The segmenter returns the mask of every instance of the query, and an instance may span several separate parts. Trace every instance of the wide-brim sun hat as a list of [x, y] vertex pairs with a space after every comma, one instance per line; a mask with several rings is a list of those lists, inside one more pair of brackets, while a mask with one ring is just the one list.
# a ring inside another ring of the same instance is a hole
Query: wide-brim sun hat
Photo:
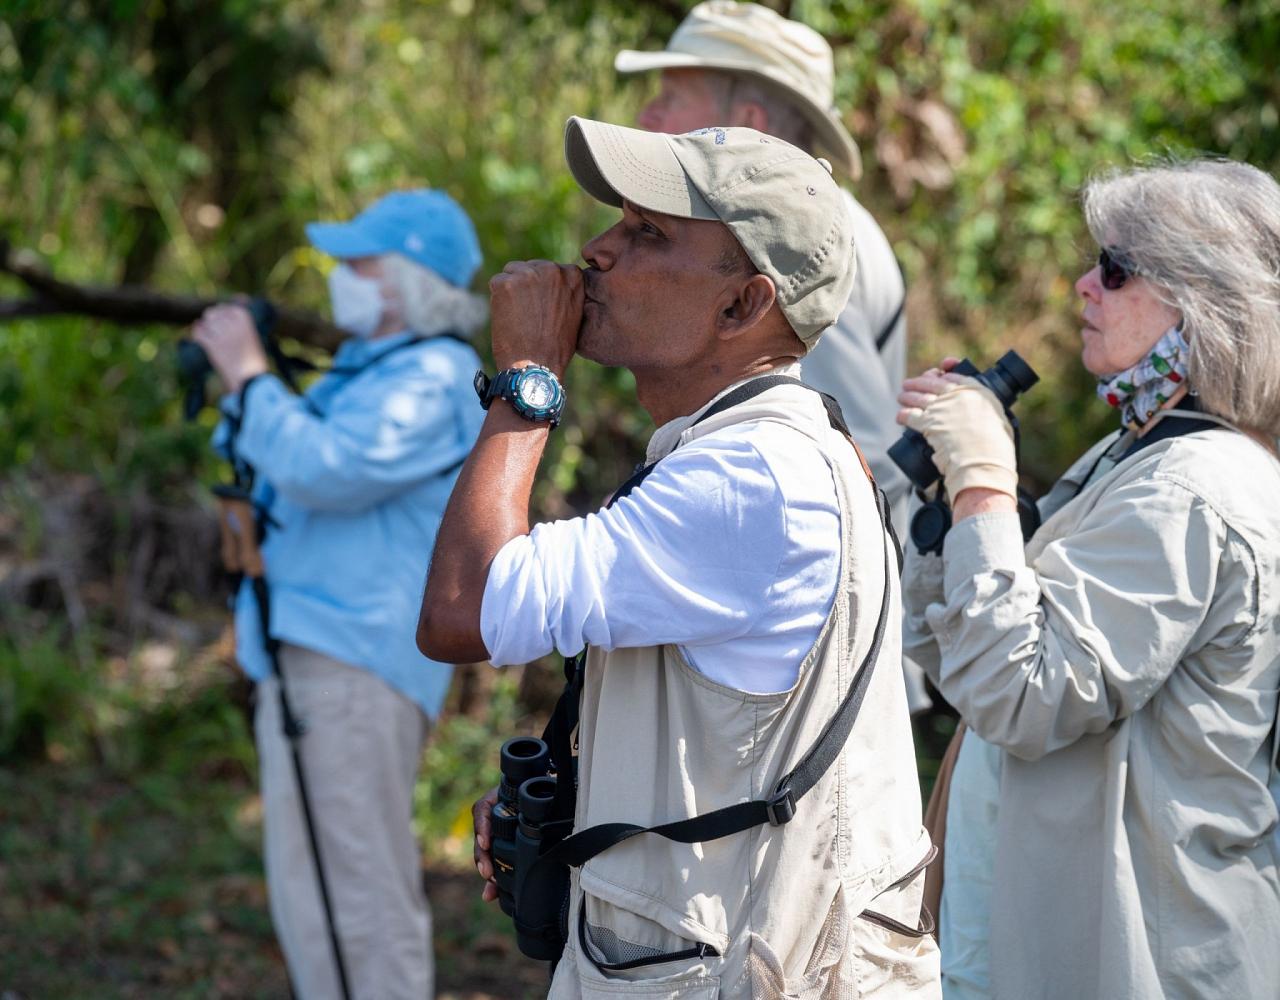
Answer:
[[568, 167], [583, 190], [605, 204], [620, 207], [626, 201], [655, 212], [683, 218], [721, 222], [728, 227], [758, 271], [773, 280], [780, 310], [809, 350], [842, 312], [852, 288], [855, 259], [851, 216], [827, 165], [780, 139], [743, 127], [710, 128], [679, 135], [656, 133], [575, 117], [566, 122], [565, 149]]
[[351, 220], [344, 222], [316, 222], [306, 225], [306, 234], [313, 246], [332, 257], [346, 259], [396, 253], [432, 270], [456, 287], [467, 288], [481, 263], [482, 256], [474, 226], [464, 210], [446, 192], [430, 189], [418, 189], [390, 193], [377, 200]]
[[830, 46], [817, 31], [760, 5], [729, 0], [709, 0], [694, 7], [676, 29], [663, 52], [623, 50], [615, 57], [615, 70], [627, 74], [669, 69], [708, 69], [748, 75], [782, 92], [813, 128], [822, 152], [855, 182], [862, 174], [861, 153], [834, 105], [834, 57]]

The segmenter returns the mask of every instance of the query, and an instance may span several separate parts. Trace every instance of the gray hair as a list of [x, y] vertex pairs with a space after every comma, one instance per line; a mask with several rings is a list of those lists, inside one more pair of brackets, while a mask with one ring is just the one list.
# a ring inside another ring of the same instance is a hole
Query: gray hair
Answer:
[[713, 69], [707, 72], [718, 92], [719, 99], [727, 117], [736, 105], [746, 103], [758, 104], [765, 112], [768, 119], [768, 133], [814, 155], [817, 142], [815, 130], [784, 89], [753, 75]]
[[1083, 194], [1084, 217], [1095, 241], [1122, 254], [1165, 302], [1181, 311], [1189, 349], [1189, 388], [1198, 395], [1204, 411], [1275, 438], [1280, 435], [1280, 185], [1266, 173], [1246, 164], [1219, 159], [1195, 159], [1113, 172], [1089, 182]]
[[395, 292], [406, 328], [421, 336], [433, 336], [450, 332], [469, 337], [485, 323], [488, 315], [487, 303], [482, 297], [450, 283], [434, 271], [399, 254], [391, 253], [383, 257], [385, 280]]

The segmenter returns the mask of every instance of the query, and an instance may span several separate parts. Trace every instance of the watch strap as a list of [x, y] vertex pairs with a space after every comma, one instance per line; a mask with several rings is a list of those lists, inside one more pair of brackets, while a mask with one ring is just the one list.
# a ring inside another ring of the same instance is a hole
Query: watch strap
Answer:
[[518, 415], [530, 421], [545, 421], [553, 429], [558, 426], [563, 408], [563, 388], [560, 388], [560, 402], [552, 413], [545, 415], [534, 415], [518, 397], [515, 386], [520, 376], [531, 369], [538, 369], [544, 372], [560, 386], [559, 380], [551, 370], [539, 365], [528, 365], [520, 368], [509, 368], [501, 370], [491, 378], [481, 370], [476, 372], [473, 384], [483, 408], [488, 410], [494, 399], [501, 398], [507, 400]]

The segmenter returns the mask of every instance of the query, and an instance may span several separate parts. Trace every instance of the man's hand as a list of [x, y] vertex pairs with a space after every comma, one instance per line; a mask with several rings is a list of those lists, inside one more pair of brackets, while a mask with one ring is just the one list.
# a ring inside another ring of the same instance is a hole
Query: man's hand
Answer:
[[[417, 633], [418, 648], [427, 656], [440, 662], [469, 662], [490, 657], [481, 632], [482, 605], [490, 566], [500, 549], [510, 540], [529, 533], [529, 504], [535, 473], [549, 437], [549, 424], [524, 420], [509, 405], [491, 406], [477, 440], [454, 485], [438, 532], [422, 601]], [[584, 279], [579, 268], [545, 261], [513, 262], [491, 280], [491, 337], [494, 358], [500, 371], [527, 363], [543, 365], [561, 377], [576, 349], [584, 301]], [[477, 804], [477, 866], [488, 846], [488, 809], [482, 817]], [[489, 879], [493, 868], [486, 852], [481, 872]]]
[[526, 362], [543, 365], [561, 377], [576, 349], [584, 302], [584, 283], [579, 267], [538, 260], [511, 262], [490, 281], [491, 303], [491, 338], [494, 357], [499, 371]]
[[228, 303], [209, 307], [192, 327], [192, 339], [204, 349], [228, 393], [237, 393], [250, 378], [269, 371], [269, 363], [250, 313], [243, 306]]
[[482, 892], [482, 899], [486, 902], [491, 902], [497, 899], [498, 893], [490, 851], [491, 847], [491, 815], [493, 807], [498, 802], [498, 788], [493, 788], [473, 805], [473, 823], [475, 831], [473, 857], [479, 874], [486, 880]]

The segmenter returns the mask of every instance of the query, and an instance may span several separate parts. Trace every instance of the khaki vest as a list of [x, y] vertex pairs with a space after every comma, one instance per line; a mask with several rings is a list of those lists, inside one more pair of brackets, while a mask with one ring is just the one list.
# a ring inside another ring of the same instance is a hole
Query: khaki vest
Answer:
[[[923, 874], [891, 889], [922, 862], [931, 847], [921, 824], [921, 802], [901, 667], [900, 592], [895, 572], [890, 587], [891, 608], [882, 653], [849, 740], [837, 760], [783, 826], [760, 826], [710, 843], [683, 845], [646, 833], [592, 858], [572, 879], [568, 946], [552, 984], [552, 998], [750, 998], [939, 997], [938, 958], [933, 938], [903, 935], [857, 916], [868, 907], [915, 928], [920, 918]], [[831, 428], [818, 395], [803, 388], [777, 387], [692, 427], [698, 413], [659, 428], [648, 450], [650, 463], [690, 441], [733, 423], [762, 420], [780, 422], [817, 445], [833, 472], [842, 528], [842, 567], [834, 605], [790, 692], [753, 695], [717, 684], [692, 668], [676, 646], [589, 651], [586, 667], [579, 728], [579, 789], [575, 830], [613, 821], [650, 825], [689, 817], [744, 800], [769, 797], [778, 779], [797, 763], [832, 717], [871, 643], [883, 593], [886, 539], [868, 479], [849, 441]], [[605, 972], [596, 963], [617, 964], [692, 948], [708, 944], [719, 954]]]

